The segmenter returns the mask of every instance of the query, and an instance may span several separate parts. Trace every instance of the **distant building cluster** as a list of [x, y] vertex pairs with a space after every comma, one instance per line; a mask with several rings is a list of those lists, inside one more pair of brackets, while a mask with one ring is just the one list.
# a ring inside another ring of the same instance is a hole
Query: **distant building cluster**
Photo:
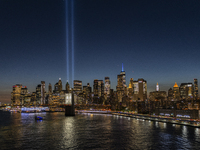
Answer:
[[133, 110], [139, 112], [143, 112], [155, 110], [157, 108], [161, 108], [192, 109], [199, 109], [198, 96], [198, 83], [197, 79], [194, 79], [194, 83], [182, 83], [179, 88], [176, 82], [173, 88], [168, 89], [168, 93], [165, 91], [161, 91], [158, 82], [156, 85], [155, 91], [149, 93], [149, 98], [147, 98], [147, 81], [141, 78], [137, 80], [130, 79], [128, 86], [126, 84], [126, 74], [123, 68], [123, 63], [122, 66], [122, 70], [117, 76], [117, 81], [116, 92], [111, 87], [110, 77], [105, 77], [105, 81], [101, 80], [95, 79], [93, 83], [93, 91], [89, 83], [83, 87], [82, 81], [78, 80], [74, 80], [73, 83], [74, 87], [72, 89], [67, 81], [64, 88], [63, 87], [61, 79], [52, 87], [50, 82], [48, 86], [48, 91], [45, 91], [45, 81], [41, 81], [41, 84], [36, 86], [36, 91], [32, 93], [28, 92], [27, 87], [20, 84], [13, 85], [13, 90], [11, 94], [11, 101], [13, 105], [43, 105], [47, 104], [54, 105], [66, 104], [66, 101], [68, 101], [68, 95], [73, 89], [75, 104], [91, 104], [110, 105], [112, 109], [124, 109]]

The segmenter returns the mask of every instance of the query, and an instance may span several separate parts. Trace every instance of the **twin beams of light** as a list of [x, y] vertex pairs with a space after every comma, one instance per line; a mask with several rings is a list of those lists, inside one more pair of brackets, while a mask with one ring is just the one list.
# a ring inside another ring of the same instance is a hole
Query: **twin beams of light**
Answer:
[[[66, 0], [66, 58], [67, 70], [66, 68], [67, 74], [67, 80], [69, 83], [71, 87], [73, 87], [74, 73], [74, 1], [72, 0]], [[71, 71], [71, 76], [70, 74]]]

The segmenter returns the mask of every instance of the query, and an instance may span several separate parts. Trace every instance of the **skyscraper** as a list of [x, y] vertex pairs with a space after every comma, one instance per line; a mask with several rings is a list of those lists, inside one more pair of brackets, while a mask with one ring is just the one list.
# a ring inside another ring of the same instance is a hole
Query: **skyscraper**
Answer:
[[98, 93], [99, 97], [103, 96], [104, 94], [104, 85], [103, 80], [98, 80]]
[[20, 105], [21, 101], [20, 99], [21, 93], [21, 89], [22, 85], [21, 84], [17, 84], [13, 86], [13, 92], [11, 94], [11, 103], [13, 104]]
[[52, 90], [52, 86], [50, 82], [48, 88], [48, 93], [47, 98], [45, 102], [47, 103], [45, 104], [50, 104], [52, 101], [52, 93], [53, 95]]
[[62, 90], [62, 83], [61, 78], [59, 78], [58, 85], [58, 91], [61, 92]]
[[194, 98], [197, 99], [198, 99], [198, 80], [196, 79], [194, 79]]
[[180, 97], [184, 99], [193, 98], [194, 92], [194, 87], [192, 83], [181, 83], [180, 88]]
[[87, 92], [91, 94], [92, 90], [90, 86], [90, 83], [87, 83], [88, 90], [89, 91]]
[[173, 98], [173, 91], [171, 87], [168, 91], [168, 101], [171, 101]]
[[52, 86], [50, 82], [48, 88], [48, 93], [51, 94], [52, 94]]
[[110, 96], [110, 81], [109, 77], [105, 77], [105, 82], [104, 93], [108, 95], [106, 96]]
[[117, 75], [117, 81], [118, 79], [117, 86], [116, 85], [117, 92], [118, 102], [122, 102], [122, 97], [123, 97], [125, 93], [126, 83], [126, 76], [123, 66], [123, 62], [122, 64], [122, 69], [119, 75]]
[[58, 84], [57, 82], [54, 86], [54, 90], [53, 93], [59, 93], [58, 88]]
[[159, 87], [158, 82], [156, 86], [156, 91], [159, 91]]
[[81, 93], [82, 91], [82, 81], [78, 80], [74, 80], [74, 87], [73, 91], [77, 94]]
[[101, 80], [95, 79], [94, 82], [93, 89], [94, 95], [95, 97], [99, 97], [103, 96], [104, 90], [104, 85], [103, 80]]
[[126, 85], [126, 74], [123, 67], [123, 62], [122, 64], [122, 72], [121, 70], [120, 75], [122, 75], [123, 85], [124, 88]]
[[38, 84], [36, 88], [36, 104], [41, 104], [41, 84]]
[[122, 98], [124, 94], [124, 90], [123, 79], [123, 74], [119, 74], [118, 76], [117, 74], [117, 78], [118, 82], [116, 87], [117, 91], [118, 102], [122, 102]]
[[147, 99], [147, 81], [141, 78], [142, 79], [138, 79], [138, 83], [139, 89], [138, 98], [139, 96], [140, 100], [144, 100]]
[[98, 98], [98, 79], [95, 79], [93, 85], [93, 90], [94, 96], [97, 96]]
[[174, 100], [179, 100], [180, 96], [179, 89], [179, 87], [175, 81], [175, 84], [173, 88], [173, 92]]
[[41, 103], [39, 104], [45, 104], [45, 81], [41, 81]]
[[67, 81], [65, 89], [67, 93], [70, 91], [70, 86], [68, 82]]
[[142, 100], [142, 101], [146, 99], [147, 99], [147, 81], [141, 78], [142, 79], [138, 79], [138, 81], [133, 81], [133, 87], [134, 85], [133, 89], [134, 87], [133, 91], [134, 89], [133, 100]]
[[17, 84], [13, 86], [13, 90], [11, 94], [11, 104], [19, 105], [23, 105], [27, 103], [31, 104], [30, 103], [30, 98], [31, 100], [30, 95], [28, 92], [28, 90], [26, 86], [22, 86], [22, 84]]
[[26, 102], [25, 97], [27, 96], [28, 92], [28, 90], [26, 86], [21, 86], [21, 91], [20, 100], [22, 105], [26, 103], [25, 100]]
[[134, 88], [133, 82], [133, 78], [130, 78], [129, 86], [128, 89], [128, 93], [129, 97], [132, 97], [133, 93], [133, 89], [134, 91], [133, 86]]

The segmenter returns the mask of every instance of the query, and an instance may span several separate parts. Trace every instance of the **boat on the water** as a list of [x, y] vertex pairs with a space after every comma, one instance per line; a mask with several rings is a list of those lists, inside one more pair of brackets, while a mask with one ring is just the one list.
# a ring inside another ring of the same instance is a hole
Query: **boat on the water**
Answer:
[[43, 120], [43, 117], [37, 116], [35, 116], [35, 120]]

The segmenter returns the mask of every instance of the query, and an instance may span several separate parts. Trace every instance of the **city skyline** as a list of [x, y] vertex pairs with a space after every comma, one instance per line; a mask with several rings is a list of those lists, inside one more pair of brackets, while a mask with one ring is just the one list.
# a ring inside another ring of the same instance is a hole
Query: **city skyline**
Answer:
[[[110, 77], [111, 88], [115, 90], [117, 83], [117, 76], [121, 70], [121, 63], [123, 63], [126, 76], [127, 86], [130, 79], [136, 80], [141, 77], [147, 81], [147, 92], [155, 91], [156, 84], [159, 83], [160, 90], [165, 91], [173, 87], [175, 82], [180, 86], [181, 83], [186, 83], [193, 82], [194, 77], [199, 79], [200, 71], [198, 67], [200, 63], [198, 60], [200, 53], [200, 43], [199, 30], [200, 21], [199, 17], [200, 13], [200, 1], [195, 1], [189, 2], [184, 0], [182, 1], [149, 1], [145, 0], [141, 1], [127, 0], [128, 1], [116, 0], [99, 0], [95, 1], [89, 0], [82, 1], [74, 0], [74, 71], [74, 80], [81, 80], [83, 85], [92, 84], [94, 79], [102, 80], [106, 77]], [[36, 0], [27, 2], [10, 0], [8, 1], [1, 1], [0, 9], [1, 11], [0, 16], [2, 19], [0, 30], [1, 31], [0, 38], [2, 42], [0, 46], [1, 53], [0, 58], [1, 73], [0, 86], [0, 102], [6, 101], [10, 103], [10, 94], [12, 90], [12, 86], [19, 83], [27, 86], [30, 92], [34, 92], [36, 87], [42, 80], [53, 85], [61, 78], [64, 85], [67, 81], [66, 46], [66, 1], [59, 0], [55, 1]]]
[[[123, 94], [127, 90], [127, 95], [129, 95], [129, 92], [132, 93], [138, 94], [139, 88], [138, 90], [139, 83], [143, 83], [143, 81], [146, 85], [145, 86], [146, 96], [149, 96], [145, 98], [139, 98], [142, 99], [151, 99], [149, 95], [153, 92], [160, 93], [158, 92], [163, 92], [163, 90], [160, 90], [158, 82], [157, 83], [155, 87], [155, 90], [148, 92], [146, 88], [147, 88], [147, 81], [146, 81], [142, 78], [138, 78], [138, 80], [133, 80], [133, 78], [130, 78], [130, 81], [127, 81], [125, 75], [126, 77], [125, 72], [123, 69], [123, 63], [122, 65], [122, 69], [121, 74], [117, 75], [118, 79], [116, 88], [111, 90], [110, 85], [110, 78], [105, 76], [105, 80], [102, 80], [94, 79], [93, 83], [90, 87], [90, 83], [87, 83], [87, 85], [82, 85], [82, 81], [78, 80], [74, 80], [73, 82], [74, 87], [70, 87], [69, 83], [67, 82], [66, 84], [62, 82], [61, 78], [59, 78], [58, 82], [54, 84], [51, 85], [51, 83], [45, 85], [45, 81], [41, 81], [41, 83], [37, 85], [35, 90], [30, 92], [28, 89], [28, 87], [22, 84], [17, 84], [13, 85], [13, 91], [15, 87], [19, 87], [24, 88], [27, 90], [26, 92], [22, 91], [23, 94], [31, 94], [36, 93], [38, 92], [38, 87], [43, 87], [43, 90], [39, 89], [39, 92], [43, 93], [41, 97], [42, 98], [44, 102], [45, 96], [46, 98], [45, 94], [54, 93], [56, 96], [58, 93], [57, 94], [58, 90], [60, 94], [62, 90], [65, 94], [67, 91], [67, 93], [73, 88], [74, 93], [80, 94], [85, 91], [87, 91], [88, 90], [83, 88], [89, 87], [90, 89], [90, 93], [92, 92], [94, 96], [100, 95], [99, 94], [97, 94], [99, 91], [98, 83], [103, 84], [102, 86], [101, 84], [101, 90], [100, 96], [110, 96], [110, 94], [108, 94], [112, 91], [115, 91], [118, 96], [120, 95], [124, 95], [119, 93], [118, 92], [118, 85], [120, 89], [121, 88]], [[198, 93], [198, 79], [194, 79], [194, 83], [182, 83], [179, 85], [175, 82], [174, 86], [170, 87], [166, 92], [165, 90], [165, 95], [167, 99], [170, 98], [170, 89], [178, 88], [178, 92], [180, 95], [179, 90], [183, 90], [185, 93], [185, 88], [183, 87], [189, 87], [190, 89], [190, 94], [188, 93], [190, 98], [194, 98], [198, 99], [199, 94]], [[138, 86], [134, 87], [134, 83], [138, 84]], [[182, 95], [183, 99], [189, 97], [185, 97], [185, 95]], [[107, 89], [109, 85], [109, 93], [108, 93]], [[128, 91], [132, 89], [134, 91]], [[123, 88], [127, 88], [126, 90]], [[143, 97], [143, 93], [141, 96]], [[127, 83], [127, 84], [124, 83], [128, 82]], [[133, 98], [136, 99], [138, 98]]]

